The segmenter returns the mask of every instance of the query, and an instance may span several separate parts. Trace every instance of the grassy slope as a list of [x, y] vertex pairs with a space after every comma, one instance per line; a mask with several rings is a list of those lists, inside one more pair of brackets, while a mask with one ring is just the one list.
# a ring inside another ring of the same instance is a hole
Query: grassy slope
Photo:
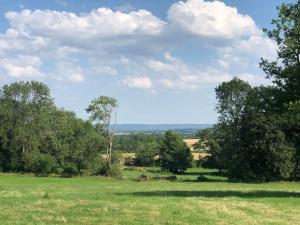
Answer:
[[[153, 181], [137, 182], [129, 180], [118, 180], [107, 178], [88, 177], [80, 178], [45, 178], [15, 175], [0, 175], [0, 224], [87, 224], [131, 224], [217, 224], [294, 224], [300, 224], [300, 183], [283, 182], [258, 184], [234, 183], [227, 182], [225, 178], [215, 176], [212, 170], [194, 169], [189, 171], [189, 175], [181, 176], [182, 180], [173, 182], [167, 181]], [[162, 175], [153, 170], [149, 171], [125, 171], [125, 177], [132, 178], [142, 173], [152, 176]], [[200, 174], [206, 174], [212, 182], [192, 182]]]

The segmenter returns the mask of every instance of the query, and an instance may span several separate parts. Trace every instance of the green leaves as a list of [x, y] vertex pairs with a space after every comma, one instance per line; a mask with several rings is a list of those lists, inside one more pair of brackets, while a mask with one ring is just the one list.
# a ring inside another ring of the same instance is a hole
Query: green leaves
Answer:
[[181, 173], [183, 173], [187, 168], [191, 166], [192, 158], [192, 156], [190, 150], [179, 135], [174, 132], [170, 131], [167, 131], [160, 147], [159, 154], [159, 159], [161, 166], [162, 169], [176, 174]]
[[111, 117], [113, 112], [118, 106], [117, 101], [115, 98], [106, 96], [100, 96], [100, 97], [93, 99], [91, 103], [86, 110], [90, 115], [90, 120], [94, 122], [95, 123], [97, 127], [107, 130], [109, 129], [109, 126], [111, 122]]
[[97, 133], [91, 123], [77, 118], [74, 113], [58, 109], [54, 105], [47, 86], [39, 82], [32, 81], [30, 82], [19, 82], [4, 86], [0, 91], [0, 170], [5, 171], [26, 171], [47, 174], [45, 173], [56, 171], [60, 168], [64, 168], [67, 165], [71, 165], [79, 171], [93, 167], [95, 161], [99, 156], [99, 151], [102, 149], [103, 137]]

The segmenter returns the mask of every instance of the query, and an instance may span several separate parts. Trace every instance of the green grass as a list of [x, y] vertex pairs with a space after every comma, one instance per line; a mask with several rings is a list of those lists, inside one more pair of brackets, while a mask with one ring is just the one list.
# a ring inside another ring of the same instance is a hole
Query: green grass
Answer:
[[[178, 176], [178, 181], [148, 181], [138, 182], [133, 180], [141, 174], [154, 177], [171, 175], [166, 173], [161, 173], [157, 168], [146, 168], [137, 170], [124, 170], [125, 179], [121, 180], [99, 177], [60, 178], [54, 177], [37, 177], [25, 175], [0, 174], [0, 225], [25, 224], [106, 224], [126, 224], [130, 225], [153, 224], [243, 224], [276, 224], [281, 225], [288, 224], [295, 225], [300, 224], [300, 183], [292, 182], [256, 183], [231, 183], [225, 177], [217, 176], [216, 170], [192, 169], [184, 175]], [[198, 175], [203, 175], [208, 178], [208, 182], [195, 182]]]

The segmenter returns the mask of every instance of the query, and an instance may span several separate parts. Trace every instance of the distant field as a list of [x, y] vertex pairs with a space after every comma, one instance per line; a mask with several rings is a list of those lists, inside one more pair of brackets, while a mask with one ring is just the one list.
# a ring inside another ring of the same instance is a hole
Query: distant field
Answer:
[[[146, 181], [136, 182], [136, 178], [142, 174], [152, 177], [168, 176], [171, 174], [161, 173], [157, 168], [141, 168], [137, 169], [127, 169], [124, 173], [124, 180], [94, 177], [60, 178], [50, 177], [46, 178], [21, 175], [0, 175], [0, 225], [25, 224], [106, 224], [126, 224], [130, 225], [153, 224], [237, 224], [276, 224], [281, 225], [288, 224], [295, 225], [300, 224], [300, 183], [285, 182], [254, 184], [242, 183], [230, 183], [226, 177], [218, 176], [215, 170], [191, 169], [184, 175], [178, 176], [178, 181]], [[204, 175], [208, 180], [207, 182], [196, 182], [198, 175]]]

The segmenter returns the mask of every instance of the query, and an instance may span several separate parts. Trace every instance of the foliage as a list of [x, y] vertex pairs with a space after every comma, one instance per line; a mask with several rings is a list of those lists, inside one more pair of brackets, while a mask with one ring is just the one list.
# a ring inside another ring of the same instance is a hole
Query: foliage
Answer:
[[113, 151], [116, 152], [124, 152], [137, 153], [140, 151], [141, 147], [142, 144], [147, 145], [160, 145], [161, 141], [162, 141], [163, 135], [157, 134], [151, 134], [135, 133], [137, 134], [133, 134], [115, 135], [113, 138]]
[[233, 178], [237, 178], [247, 180], [282, 180], [300, 177], [300, 137], [299, 114], [300, 86], [300, 1], [294, 4], [284, 4], [278, 7], [278, 18], [273, 20], [274, 30], [269, 30], [265, 29], [266, 34], [278, 44], [278, 56], [276, 61], [269, 61], [263, 58], [260, 65], [266, 74], [268, 78], [272, 78], [274, 85], [265, 87], [263, 86], [252, 88], [246, 83], [236, 78], [228, 82], [224, 82], [216, 88], [216, 94], [218, 102], [217, 109], [219, 116], [218, 128], [215, 133], [216, 135], [211, 142], [211, 148], [216, 150], [212, 154], [219, 162], [221, 167], [228, 170], [229, 175]]
[[146, 143], [139, 142], [137, 149], [137, 152], [135, 156], [134, 164], [137, 166], [154, 166], [156, 162], [155, 157], [156, 156], [157, 156], [159, 152], [159, 148], [158, 144], [154, 142], [150, 142]]
[[67, 165], [66, 165], [63, 170], [63, 174], [62, 172], [63, 177], [70, 178], [79, 174], [79, 172], [75, 166], [71, 164]]
[[96, 175], [107, 176], [117, 177], [121, 177], [122, 173], [121, 162], [122, 164], [122, 158], [119, 154], [115, 153], [113, 153], [112, 156], [112, 163], [110, 168], [108, 160], [107, 158], [101, 158], [98, 162], [98, 166], [94, 174]]
[[187, 168], [191, 166], [192, 160], [192, 156], [190, 150], [187, 145], [183, 142], [181, 137], [177, 134], [176, 133], [171, 131], [167, 131], [165, 134], [164, 138], [159, 150], [159, 159], [162, 170], [170, 171], [171, 172], [176, 174], [183, 173]]
[[269, 61], [263, 58], [260, 67], [266, 72], [267, 76], [272, 78], [278, 94], [275, 97], [277, 101], [277, 113], [279, 114], [281, 123], [281, 129], [284, 133], [289, 144], [294, 146], [296, 150], [295, 156], [296, 164], [294, 174], [295, 177], [300, 177], [300, 141], [299, 110], [297, 114], [297, 105], [300, 99], [300, 40], [300, 0], [293, 4], [282, 4], [278, 9], [278, 17], [271, 22], [275, 27], [271, 30], [264, 29], [269, 37], [276, 41], [278, 48], [278, 56], [276, 61]]
[[[100, 135], [102, 135], [107, 138], [105, 140], [105, 145], [108, 163], [108, 170], [112, 170], [112, 142], [113, 134], [111, 130], [110, 129], [111, 118], [114, 111], [115, 111], [115, 122], [116, 120], [116, 110], [118, 106], [117, 101], [116, 99], [111, 97], [105, 96], [100, 96], [100, 97], [93, 99], [91, 103], [86, 110], [90, 115], [90, 120], [95, 123], [95, 127]], [[110, 171], [111, 174], [113, 172], [111, 171]]]
[[44, 174], [57, 171], [57, 168], [64, 168], [66, 164], [75, 167], [78, 172], [85, 169], [91, 169], [95, 167], [105, 138], [97, 132], [91, 123], [77, 118], [74, 113], [59, 109], [55, 106], [51, 97], [48, 87], [39, 82], [32, 81], [30, 82], [18, 82], [3, 86], [0, 92], [0, 170], [6, 172], [10, 171], [17, 172], [21, 171], [32, 172], [39, 174]]

